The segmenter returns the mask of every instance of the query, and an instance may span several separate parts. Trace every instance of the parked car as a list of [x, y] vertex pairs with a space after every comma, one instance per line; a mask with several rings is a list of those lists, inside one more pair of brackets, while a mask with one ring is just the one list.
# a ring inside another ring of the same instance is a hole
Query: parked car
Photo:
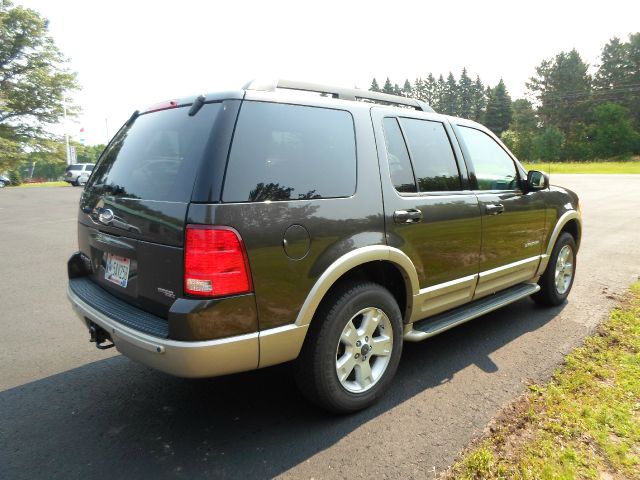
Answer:
[[[544, 305], [559, 305], [567, 299], [573, 283], [582, 225], [577, 194], [550, 184], [546, 173], [526, 169], [491, 131], [472, 121], [438, 114], [422, 101], [378, 93], [281, 80], [276, 84], [250, 82], [243, 90], [175, 100], [133, 114], [106, 149], [81, 195], [78, 226], [79, 251], [68, 260], [70, 302], [98, 348], [115, 347], [126, 356], [164, 372], [184, 377], [211, 377], [293, 361], [298, 385], [309, 400], [333, 412], [351, 412], [367, 407], [386, 391], [397, 369], [404, 341], [418, 342], [527, 296]], [[290, 90], [323, 93], [316, 96]]]
[[86, 185], [87, 182], [92, 172], [88, 171], [82, 171], [78, 176], [76, 182], [77, 185], [82, 186]]
[[11, 181], [8, 177], [4, 175], [0, 175], [0, 188], [4, 188], [5, 186], [9, 186], [11, 185]]
[[79, 177], [84, 174], [90, 175], [95, 165], [90, 163], [77, 163], [75, 164], [68, 165], [63, 176], [64, 181], [75, 186], [81, 185], [78, 181]]

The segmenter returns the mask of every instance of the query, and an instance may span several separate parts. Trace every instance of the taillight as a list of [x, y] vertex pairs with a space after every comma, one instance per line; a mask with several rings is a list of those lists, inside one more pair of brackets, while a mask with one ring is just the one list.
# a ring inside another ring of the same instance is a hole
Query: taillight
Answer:
[[214, 226], [188, 225], [186, 231], [184, 275], [184, 288], [186, 294], [211, 297], [246, 293], [252, 291], [252, 286], [248, 262], [244, 245], [238, 233], [233, 229], [229, 227]]

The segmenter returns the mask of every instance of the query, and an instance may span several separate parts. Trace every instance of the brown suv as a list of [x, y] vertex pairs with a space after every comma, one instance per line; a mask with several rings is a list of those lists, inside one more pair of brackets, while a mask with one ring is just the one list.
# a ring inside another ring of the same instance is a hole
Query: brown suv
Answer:
[[541, 304], [556, 305], [565, 300], [573, 283], [581, 226], [578, 196], [564, 188], [550, 187], [545, 173], [526, 170], [491, 131], [472, 121], [439, 115], [421, 101], [376, 93], [281, 80], [276, 84], [253, 82], [241, 90], [168, 101], [132, 115], [103, 152], [83, 192], [78, 215], [79, 251], [69, 259], [69, 299], [99, 348], [114, 346], [132, 359], [174, 375], [196, 377], [223, 375], [293, 361], [299, 385], [310, 400], [332, 411], [347, 412], [364, 408], [381, 396], [397, 369], [404, 341], [420, 341], [528, 295]]

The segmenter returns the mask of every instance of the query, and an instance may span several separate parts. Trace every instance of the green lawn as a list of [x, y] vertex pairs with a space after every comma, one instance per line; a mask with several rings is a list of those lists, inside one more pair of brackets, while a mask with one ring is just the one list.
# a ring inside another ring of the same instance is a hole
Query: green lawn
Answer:
[[629, 161], [593, 162], [576, 162], [546, 163], [542, 162], [538, 163], [525, 163], [525, 168], [530, 169], [542, 170], [548, 173], [597, 174], [640, 174], [640, 157], [635, 157]]
[[579, 348], [568, 356], [564, 365], [547, 385], [531, 385], [529, 393], [501, 414], [488, 437], [480, 440], [445, 476], [450, 479], [535, 479], [612, 478], [640, 479], [640, 282], [631, 287], [631, 298], [623, 308], [616, 309], [605, 324]]

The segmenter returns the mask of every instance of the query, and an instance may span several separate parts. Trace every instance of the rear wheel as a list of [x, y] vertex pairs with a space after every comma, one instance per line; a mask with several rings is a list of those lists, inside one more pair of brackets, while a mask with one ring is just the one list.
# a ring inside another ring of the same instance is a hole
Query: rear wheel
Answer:
[[564, 302], [568, 296], [572, 287], [575, 275], [576, 263], [576, 246], [574, 238], [571, 234], [564, 232], [559, 237], [555, 245], [545, 271], [538, 282], [542, 289], [531, 297], [538, 304], [549, 306], [557, 306]]
[[315, 317], [299, 358], [296, 363], [296, 379], [303, 394], [312, 402], [330, 411], [338, 413], [349, 413], [365, 408], [375, 402], [384, 393], [396, 372], [402, 349], [402, 321], [398, 304], [389, 291], [377, 284], [369, 282], [349, 285], [327, 299]]

